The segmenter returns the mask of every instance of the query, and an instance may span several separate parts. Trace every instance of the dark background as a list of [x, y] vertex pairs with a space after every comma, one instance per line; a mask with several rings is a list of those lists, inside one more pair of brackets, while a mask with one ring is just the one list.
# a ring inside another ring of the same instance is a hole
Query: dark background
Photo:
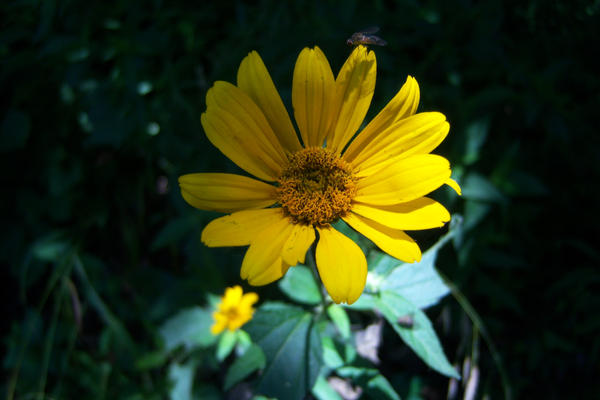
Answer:
[[[182, 307], [205, 303], [205, 294], [239, 282], [239, 264], [244, 249], [207, 249], [198, 242], [202, 227], [217, 214], [194, 210], [181, 200], [176, 177], [189, 172], [237, 172], [236, 167], [208, 143], [200, 124], [206, 92], [215, 80], [235, 81], [238, 64], [251, 49], [260, 52], [286, 104], [290, 107], [292, 71], [297, 55], [304, 46], [321, 46], [336, 73], [351, 50], [344, 42], [355, 31], [377, 24], [389, 46], [375, 48], [378, 66], [376, 91], [368, 119], [394, 95], [409, 74], [416, 77], [421, 87], [421, 111], [441, 110], [452, 124], [449, 137], [435, 152], [449, 158], [465, 195], [447, 206], [464, 217], [463, 237], [442, 252], [437, 267], [462, 291], [486, 325], [502, 363], [494, 363], [489, 347], [481, 340], [477, 360], [481, 373], [478, 397], [502, 398], [507, 387], [515, 398], [600, 398], [600, 366], [600, 281], [598, 239], [599, 130], [600, 5], [598, 1], [314, 1], [129, 2], [26, 0], [0, 2], [0, 164], [3, 187], [0, 250], [2, 292], [3, 388], [22, 400], [44, 391], [49, 398], [165, 398], [169, 386], [162, 363], [139, 364], [159, 347], [157, 326]], [[440, 399], [446, 397], [447, 381], [410, 356], [393, 337], [385, 335], [381, 369], [402, 396], [416, 376], [423, 398]], [[429, 312], [452, 363], [472, 354], [472, 328], [462, 307], [451, 296]], [[208, 368], [196, 377], [200, 390], [217, 393], [219, 373]], [[438, 230], [416, 236], [425, 248], [441, 234]], [[261, 297], [278, 296], [275, 284], [259, 290]], [[505, 369], [507, 378], [503, 385], [500, 370]]]

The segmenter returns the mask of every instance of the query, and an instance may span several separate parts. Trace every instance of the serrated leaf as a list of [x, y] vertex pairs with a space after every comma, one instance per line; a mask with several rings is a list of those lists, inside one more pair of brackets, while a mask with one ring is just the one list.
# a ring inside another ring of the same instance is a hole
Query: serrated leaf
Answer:
[[351, 333], [350, 328], [350, 322], [347, 314], [343, 307], [336, 304], [331, 304], [327, 309], [327, 313], [335, 325], [338, 330], [340, 334], [344, 339], [348, 339]]
[[227, 372], [225, 378], [224, 389], [228, 391], [231, 387], [244, 379], [256, 370], [264, 368], [266, 361], [265, 356], [262, 350], [259, 346], [252, 344], [243, 355], [236, 359]]
[[[435, 332], [431, 323], [426, 314], [413, 304], [401, 296], [395, 293], [387, 291], [382, 291], [380, 295], [380, 300], [379, 309], [385, 318], [406, 344], [428, 365], [435, 370], [447, 376], [460, 379], [459, 375], [446, 358], [440, 342]], [[404, 327], [397, 323], [398, 319], [407, 315], [411, 315], [413, 322], [412, 327]]]
[[264, 352], [267, 362], [258, 385], [258, 392], [281, 399], [302, 399], [315, 383], [322, 362], [321, 357], [322, 352], [321, 345], [317, 332], [312, 322], [312, 315], [300, 308], [280, 303], [265, 303], [255, 313], [253, 319], [244, 327], [254, 342], [260, 346]]
[[164, 341], [166, 351], [168, 352], [182, 345], [188, 350], [198, 347], [207, 347], [211, 345], [216, 341], [217, 337], [210, 332], [210, 326], [214, 323], [211, 310], [198, 307], [193, 307], [181, 311], [169, 319], [159, 328], [159, 332]]
[[279, 281], [279, 288], [289, 297], [293, 300], [304, 304], [315, 305], [320, 303], [321, 299], [319, 289], [315, 281], [312, 273], [308, 267], [301, 265], [297, 265], [297, 266], [290, 268], [283, 278]]
[[[420, 262], [411, 264], [405, 263], [401, 263], [386, 277], [381, 282], [380, 291], [392, 291], [400, 295], [420, 309], [429, 307], [438, 303], [441, 298], [451, 292], [437, 272], [434, 265], [436, 260], [439, 247], [436, 246], [424, 253]], [[385, 257], [393, 258], [386, 255]]]
[[234, 348], [237, 342], [237, 331], [232, 331], [226, 330], [221, 334], [217, 346], [216, 355], [217, 361], [223, 361], [231, 352]]

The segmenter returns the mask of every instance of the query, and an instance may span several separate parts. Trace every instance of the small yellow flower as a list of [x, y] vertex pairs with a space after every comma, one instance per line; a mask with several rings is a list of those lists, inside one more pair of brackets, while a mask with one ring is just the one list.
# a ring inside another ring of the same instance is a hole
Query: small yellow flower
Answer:
[[242, 288], [238, 285], [225, 289], [225, 293], [220, 302], [217, 309], [213, 314], [215, 322], [211, 328], [211, 333], [215, 335], [220, 333], [227, 328], [231, 331], [235, 331], [251, 319], [254, 311], [253, 304], [258, 301], [258, 295], [253, 292], [243, 294]]
[[231, 213], [208, 223], [202, 234], [202, 241], [208, 246], [250, 246], [242, 262], [241, 277], [253, 285], [265, 285], [282, 277], [291, 266], [304, 262], [306, 252], [317, 237], [316, 260], [321, 280], [334, 301], [352, 303], [360, 296], [366, 283], [367, 265], [365, 255], [354, 242], [330, 226], [340, 218], [392, 256], [407, 262], [420, 261], [421, 249], [404, 231], [428, 229], [443, 226], [451, 217], [440, 203], [424, 196], [446, 183], [460, 192], [458, 184], [452, 180], [449, 162], [444, 157], [428, 154], [438, 146], [450, 131], [444, 115], [437, 112], [416, 113], [420, 95], [416, 80], [409, 76], [399, 92], [355, 138], [370, 105], [375, 86], [376, 64], [375, 54], [363, 46], [356, 46], [335, 79], [326, 57], [318, 47], [303, 50], [298, 57], [293, 74], [292, 102], [299, 138], [259, 53], [252, 52], [243, 60], [238, 71], [237, 86], [219, 80], [208, 92], [206, 98], [207, 110], [200, 118], [208, 139], [224, 154], [240, 167], [260, 180], [234, 174], [202, 173], [184, 175], [179, 178], [182, 196], [191, 205], [200, 209]]

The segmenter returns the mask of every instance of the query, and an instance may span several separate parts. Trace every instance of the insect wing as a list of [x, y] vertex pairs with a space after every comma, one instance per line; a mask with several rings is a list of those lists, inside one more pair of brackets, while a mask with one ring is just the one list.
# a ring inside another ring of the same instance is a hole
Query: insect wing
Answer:
[[371, 44], [376, 45], [383, 46], [387, 45], [387, 42], [377, 36], [373, 35], [364, 36], [362, 43], [366, 44]]

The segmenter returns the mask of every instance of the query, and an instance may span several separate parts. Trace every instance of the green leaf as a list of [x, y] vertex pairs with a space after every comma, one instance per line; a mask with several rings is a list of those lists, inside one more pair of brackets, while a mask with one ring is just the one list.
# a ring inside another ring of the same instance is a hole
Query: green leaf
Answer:
[[70, 244], [62, 232], [53, 232], [45, 236], [34, 243], [31, 248], [32, 253], [35, 258], [41, 261], [52, 262], [57, 262], [69, 250]]
[[323, 375], [319, 375], [315, 384], [312, 389], [312, 393], [315, 398], [319, 400], [343, 400], [341, 396], [331, 387]]
[[258, 392], [281, 399], [302, 399], [315, 383], [321, 364], [322, 349], [318, 334], [313, 324], [312, 315], [300, 308], [280, 303], [265, 303], [255, 313], [253, 319], [244, 327], [253, 340], [263, 349], [267, 362], [258, 386]]
[[170, 221], [159, 231], [151, 245], [151, 250], [154, 251], [176, 242], [187, 234], [188, 232], [194, 228], [197, 223], [196, 219], [188, 217], [181, 217]]
[[[395, 293], [387, 291], [382, 291], [380, 295], [380, 300], [379, 309], [385, 318], [406, 344], [429, 366], [439, 372], [447, 376], [460, 379], [460, 377], [454, 368], [447, 359], [437, 336], [429, 319], [419, 308], [403, 297]], [[398, 319], [409, 314], [413, 318], [413, 323], [412, 327], [404, 327], [397, 323]]]
[[217, 337], [210, 332], [210, 328], [213, 323], [212, 311], [210, 310], [198, 307], [193, 307], [181, 311], [169, 319], [159, 328], [159, 332], [165, 343], [165, 347], [167, 352], [171, 351], [181, 345], [183, 345], [187, 351], [195, 347], [207, 347], [211, 345], [216, 341]]
[[379, 374], [372, 378], [368, 381], [366, 386], [365, 391], [370, 397], [379, 399], [383, 399], [400, 400], [400, 397], [393, 388], [389, 381], [383, 376], [383, 375]]
[[227, 330], [221, 334], [217, 346], [216, 357], [218, 361], [223, 361], [231, 352], [234, 348], [237, 342], [237, 331], [231, 331]]
[[461, 185], [462, 191], [462, 195], [464, 199], [482, 201], [496, 203], [506, 203], [506, 198], [488, 179], [481, 175], [476, 173], [469, 173], [464, 179]]
[[249, 335], [243, 330], [239, 329], [237, 332], [236, 352], [238, 355], [243, 353], [246, 352], [249, 347], [253, 344], [251, 339]]
[[172, 400], [192, 400], [192, 394], [193, 378], [196, 366], [194, 361], [190, 361], [189, 363], [183, 364], [172, 363], [169, 367], [168, 374], [169, 378], [173, 384], [170, 390], [169, 397]]
[[345, 339], [350, 338], [351, 331], [350, 330], [350, 321], [346, 312], [344, 308], [336, 304], [331, 304], [327, 309], [327, 313], [337, 328], [341, 336]]
[[332, 338], [328, 336], [321, 336], [321, 340], [323, 349], [323, 360], [325, 364], [329, 367], [333, 369], [340, 367], [344, 365], [344, 361], [340, 355], [338, 351]]
[[420, 309], [429, 307], [438, 303], [441, 298], [447, 295], [450, 291], [435, 269], [434, 265], [437, 255], [439, 247], [434, 245], [431, 249], [424, 253], [420, 262], [410, 264], [406, 263], [402, 263], [381, 281], [380, 291], [392, 291], [400, 295]]
[[469, 125], [466, 130], [466, 134], [467, 138], [466, 143], [466, 147], [463, 158], [463, 163], [467, 165], [473, 164], [475, 162], [479, 159], [480, 149], [485, 142], [489, 131], [489, 118], [485, 118], [474, 122]]
[[336, 371], [339, 376], [352, 379], [353, 382], [364, 389], [369, 398], [381, 399], [400, 400], [400, 397], [389, 382], [377, 369], [360, 367], [349, 366], [340, 368]]
[[135, 365], [137, 369], [142, 370], [146, 370], [159, 367], [165, 363], [167, 356], [164, 351], [153, 351], [155, 352], [150, 352], [143, 355], [135, 361]]
[[224, 389], [228, 390], [233, 386], [244, 379], [256, 370], [264, 368], [266, 361], [264, 353], [259, 346], [252, 344], [242, 356], [236, 359], [227, 372], [225, 378]]
[[376, 302], [377, 298], [373, 295], [368, 293], [363, 293], [356, 302], [351, 305], [346, 305], [342, 306], [353, 310], [363, 311], [367, 311], [375, 309], [377, 305]]
[[321, 299], [318, 286], [316, 284], [312, 273], [308, 267], [301, 265], [297, 265], [297, 266], [290, 268], [283, 278], [279, 283], [279, 288], [289, 297], [293, 300], [304, 304], [315, 305], [320, 303]]

